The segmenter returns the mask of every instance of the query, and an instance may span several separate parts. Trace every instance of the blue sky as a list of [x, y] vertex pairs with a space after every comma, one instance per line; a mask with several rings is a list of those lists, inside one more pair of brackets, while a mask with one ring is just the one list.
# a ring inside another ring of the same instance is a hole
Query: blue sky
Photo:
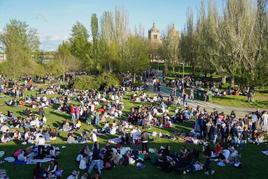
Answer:
[[[144, 29], [146, 34], [148, 29], [151, 27], [153, 22], [155, 22], [158, 28], [163, 32], [169, 24], [175, 24], [178, 30], [182, 30], [186, 21], [186, 13], [188, 8], [192, 9], [195, 14], [200, 4], [200, 0], [0, 0], [0, 32], [9, 21], [9, 19], [16, 19], [25, 21], [32, 27], [36, 28], [39, 32], [41, 43], [41, 48], [45, 50], [54, 50], [61, 41], [68, 39], [72, 25], [78, 21], [85, 25], [90, 30], [90, 18], [92, 13], [96, 13], [99, 18], [103, 12], [107, 10], [114, 10], [114, 7], [123, 8], [127, 11], [129, 24], [130, 28], [133, 30], [135, 26], [141, 25]], [[218, 5], [222, 5], [221, 0], [216, 0]]]

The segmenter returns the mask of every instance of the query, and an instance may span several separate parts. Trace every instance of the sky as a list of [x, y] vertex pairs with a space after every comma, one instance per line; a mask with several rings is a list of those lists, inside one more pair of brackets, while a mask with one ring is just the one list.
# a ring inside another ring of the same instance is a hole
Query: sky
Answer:
[[[3, 31], [4, 26], [8, 23], [10, 19], [15, 19], [25, 21], [29, 26], [37, 29], [40, 37], [41, 45], [41, 50], [55, 50], [60, 42], [69, 38], [72, 26], [74, 24], [78, 21], [87, 27], [88, 31], [90, 28], [90, 19], [92, 13], [96, 13], [99, 19], [103, 12], [109, 10], [113, 11], [115, 7], [124, 9], [127, 13], [129, 26], [131, 30], [140, 25], [144, 28], [145, 35], [154, 22], [159, 30], [163, 33], [169, 24], [174, 24], [177, 29], [181, 31], [183, 29], [186, 22], [186, 17], [187, 9], [191, 8], [195, 16], [200, 4], [200, 0], [0, 0], [0, 32]], [[221, 0], [216, 0], [217, 5], [222, 5]]]

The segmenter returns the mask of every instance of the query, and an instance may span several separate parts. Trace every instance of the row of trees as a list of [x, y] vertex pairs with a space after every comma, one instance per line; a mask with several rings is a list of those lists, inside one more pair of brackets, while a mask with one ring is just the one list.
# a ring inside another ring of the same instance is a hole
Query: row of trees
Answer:
[[115, 9], [114, 12], [110, 11], [104, 12], [99, 21], [96, 14], [92, 14], [90, 22], [90, 28], [88, 28], [79, 22], [73, 25], [70, 38], [66, 41], [60, 44], [55, 54], [55, 59], [45, 65], [38, 64], [36, 59], [39, 55], [39, 38], [37, 34], [37, 31], [29, 27], [26, 23], [15, 20], [11, 20], [9, 24], [6, 25], [3, 32], [0, 36], [0, 41], [3, 45], [8, 60], [0, 65], [1, 72], [15, 78], [22, 75], [35, 74], [44, 74], [45, 70], [56, 75], [64, 75], [68, 72], [77, 71], [81, 71], [93, 74], [100, 74], [104, 72], [116, 72], [114, 73], [128, 72], [132, 73], [135, 80], [135, 76], [148, 68], [149, 64], [147, 39], [142, 34], [136, 33], [131, 33], [128, 28], [128, 19], [124, 10], [120, 9]]
[[0, 34], [0, 43], [3, 44], [5, 53], [8, 60], [0, 65], [0, 71], [5, 74], [11, 77], [15, 78], [25, 74], [33, 74], [42, 73], [43, 69], [33, 60], [38, 53], [39, 48], [39, 44], [40, 44], [38, 35], [36, 30], [31, 28], [24, 22], [19, 21], [15, 20], [10, 20], [10, 23], [5, 26], [4, 32]]
[[[267, 0], [226, 0], [222, 12], [218, 11], [213, 0], [203, 1], [202, 0], [196, 22], [194, 20], [192, 12], [189, 10], [187, 14], [187, 21], [184, 29], [180, 34], [176, 31], [174, 25], [170, 25], [162, 36], [162, 43], [157, 50], [158, 56], [165, 61], [166, 70], [169, 68], [175, 71], [175, 66], [182, 62], [191, 66], [193, 73], [197, 70], [204, 74], [217, 74], [223, 77], [230, 77], [233, 85], [236, 78], [242, 83], [248, 85], [263, 85], [268, 83], [268, 29]], [[2, 34], [0, 34], [0, 42], [4, 45], [4, 49], [8, 60], [0, 65], [0, 70], [6, 74], [15, 77], [23, 75], [36, 73], [41, 74], [47, 72], [43, 69], [46, 68], [53, 74], [57, 75], [72, 71], [83, 71], [92, 74], [100, 74], [104, 72], [112, 72], [116, 73], [127, 72], [132, 73], [135, 79], [136, 74], [140, 73], [149, 67], [149, 54], [153, 54], [149, 43], [142, 32], [142, 29], [131, 32], [128, 26], [128, 19], [125, 11], [121, 9], [116, 9], [113, 11], [105, 11], [99, 19], [96, 14], [92, 14], [89, 20], [89, 28], [78, 22], [73, 25], [70, 38], [66, 41], [60, 44], [55, 54], [55, 60], [44, 66], [31, 59], [37, 58], [39, 51], [39, 39], [36, 30], [29, 27], [26, 23], [15, 20], [11, 20], [6, 26]]]
[[204, 73], [209, 74], [215, 73], [219, 74], [223, 77], [227, 76], [231, 78], [231, 84], [233, 85], [236, 78], [243, 84], [248, 85], [263, 85], [268, 83], [268, 50], [268, 27], [267, 4], [267, 0], [259, 0], [255, 1], [249, 0], [226, 0], [226, 2], [222, 12], [218, 11], [213, 0], [209, 0], [206, 5], [202, 0], [200, 7], [196, 23], [195, 21], [194, 23], [192, 14], [190, 10], [187, 15], [187, 21], [185, 29], [181, 34], [180, 47], [180, 54], [183, 61], [191, 65], [194, 72], [197, 68]]
[[[117, 73], [124, 72], [129, 72], [133, 74], [135, 81], [135, 75], [147, 69], [149, 65], [148, 50], [147, 40], [141, 34], [133, 33], [135, 34], [129, 32], [127, 18], [125, 11], [120, 9], [115, 9], [114, 12], [108, 11], [104, 12], [99, 21], [96, 13], [91, 15], [90, 31], [82, 24], [78, 22], [73, 25], [70, 39], [64, 43], [65, 52], [63, 53], [69, 57], [67, 58], [63, 58], [59, 56], [60, 61], [54, 61], [49, 65], [52, 67], [59, 66], [64, 68], [63, 72], [74, 70], [84, 71], [93, 74], [99, 74], [105, 72], [113, 72]], [[62, 45], [60, 45], [57, 55], [60, 55]], [[55, 64], [56, 63], [61, 63], [61, 65]]]

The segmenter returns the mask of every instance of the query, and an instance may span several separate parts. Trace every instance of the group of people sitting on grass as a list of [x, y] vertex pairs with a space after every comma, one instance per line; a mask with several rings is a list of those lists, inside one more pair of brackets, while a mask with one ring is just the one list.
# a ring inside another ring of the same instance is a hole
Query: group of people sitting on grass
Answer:
[[44, 179], [61, 178], [63, 173], [63, 172], [62, 168], [61, 170], [57, 161], [58, 160], [51, 160], [47, 168], [43, 168], [40, 162], [37, 163], [33, 171], [33, 178], [36, 179]]
[[[194, 148], [190, 149], [185, 147], [178, 151], [172, 151], [170, 145], [162, 146], [157, 150], [153, 148], [149, 148], [148, 152], [140, 149], [134, 146], [128, 147], [121, 145], [110, 145], [108, 142], [104, 147], [100, 148], [99, 144], [95, 142], [91, 149], [86, 143], [76, 157], [76, 161], [78, 166], [80, 170], [84, 171], [90, 175], [92, 174], [92, 170], [95, 168], [98, 175], [101, 175], [102, 170], [109, 170], [117, 166], [122, 166], [133, 165], [141, 169], [145, 167], [146, 160], [156, 167], [161, 169], [162, 171], [167, 172], [176, 171], [181, 174], [192, 173], [197, 172], [202, 170], [208, 175], [212, 175], [216, 172], [211, 168], [211, 162], [216, 162], [217, 165], [222, 167], [226, 165], [230, 165], [236, 168], [240, 168], [242, 166], [240, 160], [240, 155], [234, 146], [222, 146], [219, 144], [215, 145], [213, 148], [208, 145], [203, 145], [203, 150], [199, 150]], [[202, 154], [202, 156], [205, 160], [200, 159]]]
[[240, 95], [247, 96], [250, 103], [251, 101], [254, 95], [254, 88], [250, 87], [245, 87], [241, 88], [235, 87], [230, 87], [226, 89], [223, 88], [223, 84], [222, 81], [216, 82], [211, 78], [210, 79], [204, 78], [196, 79], [188, 75], [181, 79], [164, 79], [164, 83], [167, 87], [174, 88], [178, 89], [179, 92], [182, 92], [185, 88], [190, 89], [189, 96], [192, 100], [194, 97], [194, 89], [207, 89], [213, 93], [213, 95], [217, 96], [234, 95]]
[[[20, 111], [22, 115], [18, 117], [8, 110], [7, 114], [0, 113], [0, 121], [1, 143], [7, 143], [11, 141], [20, 142], [23, 144], [35, 144], [36, 148], [31, 149], [32, 151], [36, 150], [36, 153], [25, 150], [16, 153], [16, 160], [25, 162], [33, 158], [41, 158], [49, 153], [57, 151], [54, 147], [47, 149], [45, 144], [57, 138], [61, 132], [67, 133], [67, 137], [60, 136], [63, 140], [70, 144], [79, 143], [85, 143], [85, 145], [76, 158], [80, 169], [87, 170], [90, 175], [95, 166], [100, 176], [102, 169], [110, 169], [114, 166], [121, 165], [135, 164], [139, 168], [143, 168], [145, 165], [144, 161], [148, 159], [155, 165], [165, 171], [171, 171], [175, 170], [181, 173], [190, 173], [201, 170], [205, 170], [206, 174], [213, 174], [210, 165], [211, 161], [216, 161], [219, 166], [230, 164], [236, 167], [240, 167], [240, 156], [236, 148], [250, 142], [259, 144], [264, 141], [264, 132], [268, 132], [268, 115], [267, 111], [258, 111], [239, 119], [233, 111], [228, 116], [215, 110], [210, 113], [197, 107], [196, 109], [190, 107], [185, 103], [183, 104], [188, 107], [176, 108], [175, 113], [171, 113], [169, 108], [178, 104], [172, 96], [165, 98], [160, 94], [156, 95], [149, 95], [142, 91], [138, 91], [135, 89], [128, 90], [124, 87], [114, 87], [106, 89], [102, 91], [92, 90], [88, 90], [82, 91], [70, 89], [64, 89], [56, 85], [45, 88], [38, 89], [37, 96], [28, 96], [20, 95], [20, 100], [16, 101], [16, 98], [12, 98], [6, 102], [6, 105], [23, 107], [23, 110]], [[185, 142], [204, 145], [204, 149], [201, 151], [186, 148], [180, 151], [171, 151], [168, 145], [157, 150], [148, 147], [148, 142], [159, 137], [174, 140], [182, 138]], [[161, 131], [171, 129], [176, 125], [193, 119], [195, 120], [192, 132], [185, 132], [178, 134], [176, 130], [170, 136], [154, 130], [154, 127], [161, 129]], [[56, 129], [47, 125], [46, 112], [46, 107], [50, 107], [55, 110], [52, 113], [60, 115], [69, 115], [71, 119], [67, 119], [58, 124]], [[129, 114], [126, 117], [123, 113], [124, 106], [123, 100], [127, 93], [131, 102], [139, 102], [140, 106], [132, 107]], [[100, 148], [98, 142], [98, 137], [110, 135], [115, 135], [104, 148]], [[55, 175], [58, 167], [55, 161], [52, 165], [49, 170], [42, 170], [44, 175]], [[17, 88], [24, 85], [28, 91], [34, 88], [30, 79], [22, 84], [17, 84]], [[95, 125], [93, 130], [81, 129], [83, 122], [88, 125]], [[205, 157], [205, 162], [201, 162], [198, 154], [202, 152]], [[86, 143], [93, 142], [93, 147], [90, 149]], [[36, 167], [36, 171], [41, 170], [39, 163]], [[53, 153], [52, 158], [57, 157]], [[2, 90], [6, 91], [4, 86]]]
[[262, 111], [258, 110], [248, 115], [246, 115], [242, 118], [237, 117], [234, 111], [231, 112], [230, 115], [226, 115], [222, 112], [221, 114], [216, 110], [212, 111], [214, 112], [210, 113], [203, 111], [197, 111], [196, 115], [196, 119], [195, 123], [194, 132], [197, 138], [205, 141], [209, 141], [215, 144], [219, 142], [223, 144], [227, 144], [230, 143], [234, 145], [243, 145], [249, 142], [259, 144], [264, 141], [264, 135], [268, 130], [268, 114], [266, 110]]

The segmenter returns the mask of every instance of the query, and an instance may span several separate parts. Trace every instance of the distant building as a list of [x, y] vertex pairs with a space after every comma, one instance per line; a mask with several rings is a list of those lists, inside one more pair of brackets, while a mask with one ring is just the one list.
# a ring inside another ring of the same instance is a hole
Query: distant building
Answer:
[[160, 44], [161, 44], [161, 42], [160, 33], [158, 29], [156, 27], [154, 22], [152, 27], [148, 32], [148, 38], [151, 43]]
[[0, 63], [4, 61], [6, 61], [6, 54], [1, 52], [0, 53]]
[[162, 61], [159, 56], [158, 54], [158, 50], [162, 43], [161, 38], [160, 32], [157, 28], [154, 22], [153, 25], [151, 29], [149, 29], [148, 34], [148, 38], [150, 45], [150, 56], [151, 62], [155, 62], [162, 63]]
[[50, 63], [49, 62], [54, 60], [55, 58], [55, 54], [51, 52], [44, 52], [40, 54], [39, 57], [39, 61], [44, 64]]

